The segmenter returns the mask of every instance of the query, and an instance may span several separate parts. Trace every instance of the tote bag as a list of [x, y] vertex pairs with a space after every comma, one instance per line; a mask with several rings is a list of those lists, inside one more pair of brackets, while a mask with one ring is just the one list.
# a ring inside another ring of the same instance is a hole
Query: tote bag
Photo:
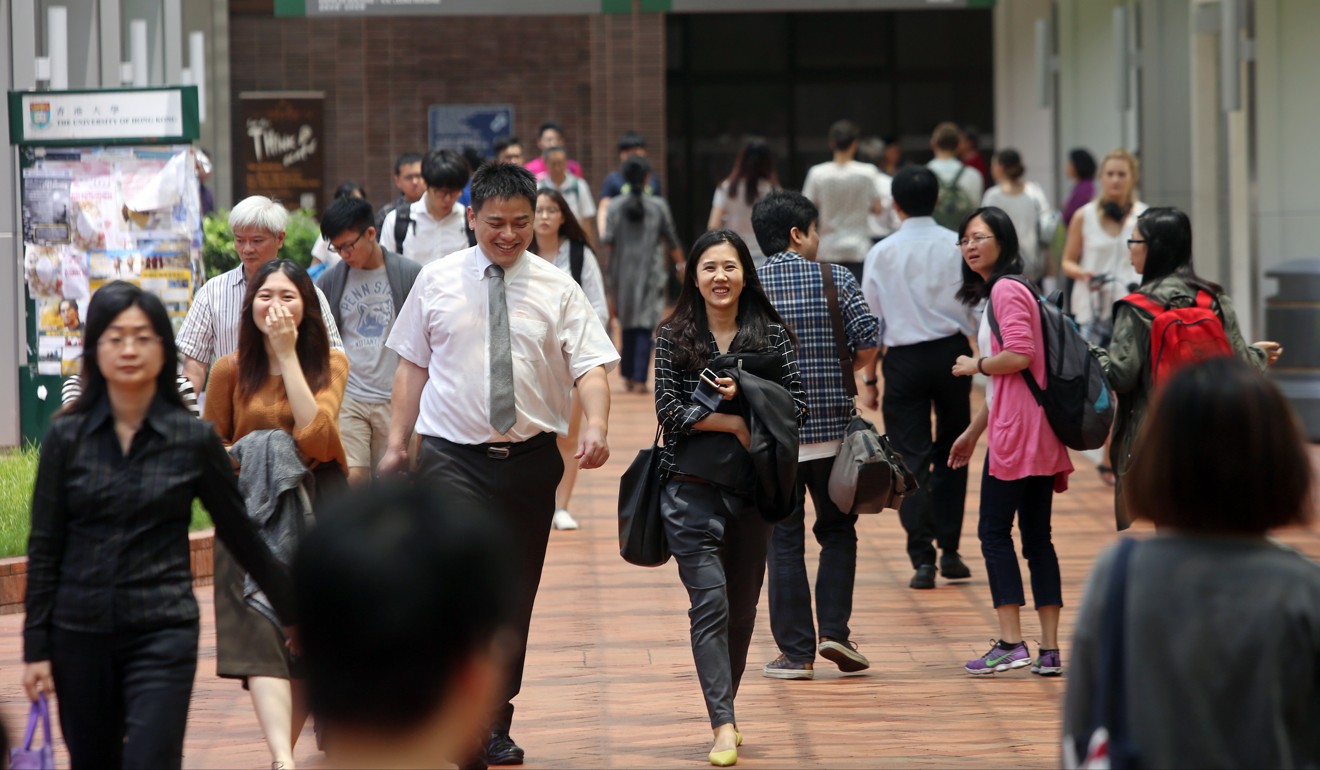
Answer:
[[[22, 747], [10, 748], [9, 766], [14, 770], [54, 770], [55, 764], [49, 710], [45, 694], [40, 693], [37, 701], [32, 702]], [[42, 727], [43, 737], [43, 745], [38, 748], [32, 748], [38, 726]]]
[[657, 567], [666, 563], [671, 555], [667, 544], [660, 508], [661, 480], [660, 468], [661, 448], [658, 443], [660, 434], [658, 429], [652, 447], [640, 450], [620, 481], [618, 508], [620, 555], [628, 563], [646, 567]]

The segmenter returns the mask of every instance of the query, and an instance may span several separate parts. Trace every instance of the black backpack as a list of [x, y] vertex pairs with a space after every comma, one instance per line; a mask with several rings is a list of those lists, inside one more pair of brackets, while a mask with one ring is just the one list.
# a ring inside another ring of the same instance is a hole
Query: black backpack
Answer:
[[580, 286], [582, 285], [582, 279], [584, 260], [584, 254], [585, 246], [583, 242], [576, 240], [570, 241], [570, 264], [571, 274], [576, 283]]
[[397, 253], [402, 254], [404, 241], [409, 233], [410, 227], [416, 229], [410, 213], [411, 206], [406, 200], [401, 198], [401, 203], [397, 205], [394, 211], [396, 218], [394, 225], [394, 238]]
[[[1062, 312], [1060, 292], [1056, 292], [1048, 299], [1042, 297], [1030, 281], [1019, 275], [1006, 275], [1002, 280], [1013, 280], [1027, 287], [1036, 300], [1045, 338], [1042, 342], [1046, 373], [1046, 384], [1043, 391], [1028, 368], [1021, 371], [1037, 404], [1043, 408], [1049, 424], [1060, 440], [1070, 449], [1087, 450], [1102, 447], [1109, 434], [1115, 411], [1115, 400], [1099, 361], [1071, 318]], [[990, 328], [1002, 346], [1003, 340], [989, 299], [985, 310]]]

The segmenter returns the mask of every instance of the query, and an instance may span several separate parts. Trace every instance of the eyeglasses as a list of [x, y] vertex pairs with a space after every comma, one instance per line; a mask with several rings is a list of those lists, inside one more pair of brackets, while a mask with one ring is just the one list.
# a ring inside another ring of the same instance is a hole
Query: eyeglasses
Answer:
[[331, 253], [340, 254], [351, 253], [355, 248], [357, 244], [365, 234], [365, 230], [361, 233], [359, 233], [358, 237], [351, 242], [341, 246], [336, 246], [333, 244], [327, 244], [327, 248]]
[[536, 209], [535, 214], [540, 217], [549, 217], [557, 215], [561, 213], [560, 209], [556, 207], [542, 207]]
[[136, 349], [145, 349], [161, 342], [161, 337], [157, 335], [145, 334], [139, 334], [130, 336], [114, 335], [104, 336], [99, 339], [97, 344], [117, 351], [125, 349], [131, 343]]
[[1148, 242], [1144, 239], [1128, 239], [1126, 243], [1130, 247], [1134, 245], [1144, 244]]
[[995, 239], [993, 235], [978, 234], [970, 237], [961, 239], [956, 242], [956, 245], [961, 248], [966, 247], [974, 243], [978, 245], [990, 240]]

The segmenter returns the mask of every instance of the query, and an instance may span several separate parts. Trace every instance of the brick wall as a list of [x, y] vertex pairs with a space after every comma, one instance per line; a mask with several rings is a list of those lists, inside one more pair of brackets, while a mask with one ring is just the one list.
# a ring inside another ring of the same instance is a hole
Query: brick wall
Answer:
[[569, 153], [581, 163], [594, 192], [605, 174], [617, 166], [616, 140], [623, 131], [635, 128], [647, 137], [652, 161], [661, 167], [665, 156], [664, 17], [658, 14], [607, 16], [357, 18], [338, 19], [276, 18], [263, 14], [235, 14], [231, 20], [232, 92], [316, 89], [325, 92], [326, 169], [324, 194], [328, 197], [342, 180], [353, 179], [365, 185], [372, 203], [381, 205], [395, 195], [390, 179], [394, 159], [405, 150], [425, 150], [427, 108], [432, 104], [509, 103], [515, 107], [515, 134], [523, 139], [526, 152], [535, 153], [535, 128], [545, 119], [564, 124]]

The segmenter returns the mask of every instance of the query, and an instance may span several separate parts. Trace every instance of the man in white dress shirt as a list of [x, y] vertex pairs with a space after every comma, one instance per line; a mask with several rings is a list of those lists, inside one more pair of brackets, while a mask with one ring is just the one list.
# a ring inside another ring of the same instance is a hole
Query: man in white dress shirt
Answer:
[[495, 716], [484, 751], [491, 765], [522, 764], [524, 753], [509, 736], [514, 698], [520, 690], [529, 627], [555, 507], [554, 495], [564, 467], [554, 437], [568, 432], [571, 390], [576, 383], [585, 417], [576, 455], [581, 469], [599, 468], [608, 458], [607, 424], [610, 401], [606, 373], [620, 358], [579, 285], [553, 264], [525, 251], [532, 239], [537, 187], [533, 173], [512, 164], [487, 162], [473, 176], [469, 220], [479, 244], [425, 266], [399, 313], [386, 345], [401, 356], [393, 387], [389, 446], [379, 468], [382, 475], [402, 470], [408, 462], [407, 437], [414, 427], [421, 440], [416, 472], [450, 501], [492, 514], [504, 522], [510, 537], [507, 568], [519, 571], [508, 687], [503, 705]]
[[411, 222], [401, 243], [396, 236], [396, 220], [403, 209], [397, 209], [386, 216], [379, 234], [381, 244], [388, 250], [413, 260], [424, 266], [449, 254], [468, 247], [464, 218], [465, 207], [457, 202], [472, 175], [467, 162], [460, 153], [452, 150], [440, 150], [428, 153], [422, 164], [422, 172], [427, 188], [422, 197], [406, 209]]
[[[900, 506], [900, 519], [908, 535], [907, 550], [915, 571], [909, 587], [923, 589], [935, 588], [937, 544], [943, 553], [938, 568], [945, 579], [969, 578], [971, 573], [958, 555], [968, 475], [966, 467], [951, 470], [946, 463], [953, 443], [970, 423], [970, 378], [952, 376], [952, 365], [959, 355], [971, 355], [968, 337], [976, 332], [973, 314], [954, 297], [961, 283], [962, 260], [955, 232], [939, 226], [931, 216], [940, 192], [940, 182], [930, 168], [915, 166], [902, 169], [893, 179], [894, 204], [902, 223], [897, 231], [874, 246], [866, 258], [862, 285], [863, 295], [878, 321], [885, 385], [882, 409], [886, 431], [918, 481], [919, 489]], [[864, 403], [873, 410], [877, 405], [876, 364], [872, 361], [864, 374]], [[933, 439], [930, 414], [936, 412]]]

